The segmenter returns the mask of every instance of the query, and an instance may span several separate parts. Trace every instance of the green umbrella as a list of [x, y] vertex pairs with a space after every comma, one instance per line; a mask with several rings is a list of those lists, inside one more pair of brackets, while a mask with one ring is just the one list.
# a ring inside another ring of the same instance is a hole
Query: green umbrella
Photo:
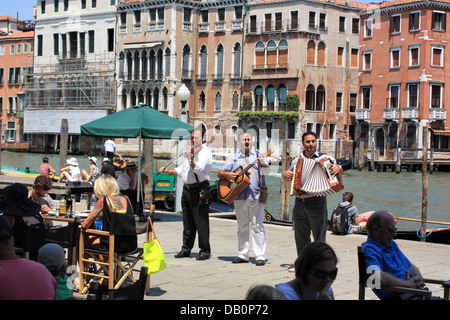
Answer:
[[85, 124], [81, 126], [81, 134], [91, 136], [131, 138], [139, 137], [143, 138], [162, 139], [189, 139], [193, 127], [175, 118], [169, 116], [164, 113], [160, 112], [145, 104], [138, 104], [138, 105], [125, 109]]
[[[174, 139], [181, 140], [190, 138], [193, 127], [175, 118], [169, 116], [154, 109], [150, 106], [145, 104], [138, 104], [138, 105], [128, 108], [82, 125], [81, 126], [81, 134], [89, 136], [115, 137], [128, 138], [134, 138], [139, 137], [139, 144], [138, 179], [137, 202], [139, 203], [140, 198], [141, 178], [141, 138], [162, 139]], [[152, 180], [153, 174], [148, 176]]]

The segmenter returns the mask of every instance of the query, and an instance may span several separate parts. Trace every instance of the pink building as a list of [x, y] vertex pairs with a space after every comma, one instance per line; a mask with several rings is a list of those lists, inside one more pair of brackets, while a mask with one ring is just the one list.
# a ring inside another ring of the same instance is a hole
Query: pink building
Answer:
[[446, 71], [450, 55], [448, 48], [449, 35], [446, 31], [447, 12], [450, 8], [450, 0], [436, 1], [396, 0], [378, 5], [372, 5], [361, 14], [360, 53], [360, 97], [356, 114], [358, 122], [357, 139], [367, 139], [373, 144], [381, 158], [393, 158], [393, 150], [399, 146], [406, 148], [422, 148], [422, 128], [426, 125], [431, 133], [431, 146], [437, 149], [450, 149], [450, 127], [448, 123], [449, 111], [446, 107], [450, 101], [450, 95], [446, 94], [445, 83], [450, 80], [450, 76]]

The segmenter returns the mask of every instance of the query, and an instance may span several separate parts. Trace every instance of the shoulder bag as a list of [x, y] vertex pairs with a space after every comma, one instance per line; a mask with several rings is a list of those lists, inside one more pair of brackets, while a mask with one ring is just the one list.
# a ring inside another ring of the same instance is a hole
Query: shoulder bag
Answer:
[[[166, 268], [166, 262], [163, 251], [159, 242], [159, 238], [156, 235], [152, 223], [150, 216], [148, 218], [146, 234], [146, 240], [143, 245], [143, 263], [148, 269], [148, 274], [154, 274], [159, 272]], [[149, 229], [148, 231], [149, 223], [151, 227], [152, 238], [149, 242], [148, 236], [149, 238]]]

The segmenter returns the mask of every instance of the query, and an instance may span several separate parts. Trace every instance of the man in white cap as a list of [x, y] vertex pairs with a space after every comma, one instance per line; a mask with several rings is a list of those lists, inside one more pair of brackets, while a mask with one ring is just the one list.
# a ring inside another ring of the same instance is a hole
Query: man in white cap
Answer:
[[115, 174], [115, 169], [109, 158], [105, 157], [102, 162], [102, 168], [100, 172], [100, 175], [105, 175], [107, 174], [113, 176], [111, 177], [116, 177]]
[[76, 158], [72, 158], [66, 161], [66, 166], [60, 169], [60, 176], [58, 182], [60, 182], [65, 179], [69, 182], [81, 182], [82, 174], [81, 176], [81, 171], [78, 165], [78, 162]]

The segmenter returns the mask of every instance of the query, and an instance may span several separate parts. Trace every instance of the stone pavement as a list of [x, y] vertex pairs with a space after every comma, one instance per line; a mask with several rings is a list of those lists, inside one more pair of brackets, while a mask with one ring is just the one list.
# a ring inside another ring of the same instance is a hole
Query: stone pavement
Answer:
[[[181, 214], [156, 211], [153, 224], [165, 254], [167, 265], [166, 269], [151, 276], [149, 293], [145, 296], [145, 300], [244, 300], [248, 289], [254, 285], [261, 284], [274, 285], [281, 282], [286, 282], [294, 278], [294, 273], [288, 271], [295, 261], [296, 253], [293, 230], [290, 226], [283, 226], [265, 223], [267, 239], [266, 255], [268, 260], [265, 266], [256, 266], [254, 257], [250, 257], [250, 263], [238, 264], [230, 263], [237, 256], [237, 225], [235, 220], [215, 217], [211, 217], [210, 221], [211, 233], [210, 239], [212, 252], [210, 259], [205, 261], [195, 260], [198, 253], [197, 241], [189, 258], [173, 258], [175, 254], [181, 249], [182, 235], [182, 219]], [[358, 285], [357, 246], [365, 241], [366, 236], [360, 235], [352, 235], [338, 236], [327, 232], [327, 243], [333, 247], [338, 257], [338, 276], [332, 286], [334, 291], [336, 300], [358, 300]], [[410, 261], [418, 266], [424, 277], [450, 280], [450, 258], [448, 245], [402, 240], [397, 240], [397, 242]], [[438, 285], [428, 285], [434, 295], [443, 296], [443, 290]], [[366, 300], [378, 300], [368, 288], [366, 294]], [[139, 235], [140, 247], [145, 239], [144, 235]], [[138, 269], [143, 264], [137, 264]]]

